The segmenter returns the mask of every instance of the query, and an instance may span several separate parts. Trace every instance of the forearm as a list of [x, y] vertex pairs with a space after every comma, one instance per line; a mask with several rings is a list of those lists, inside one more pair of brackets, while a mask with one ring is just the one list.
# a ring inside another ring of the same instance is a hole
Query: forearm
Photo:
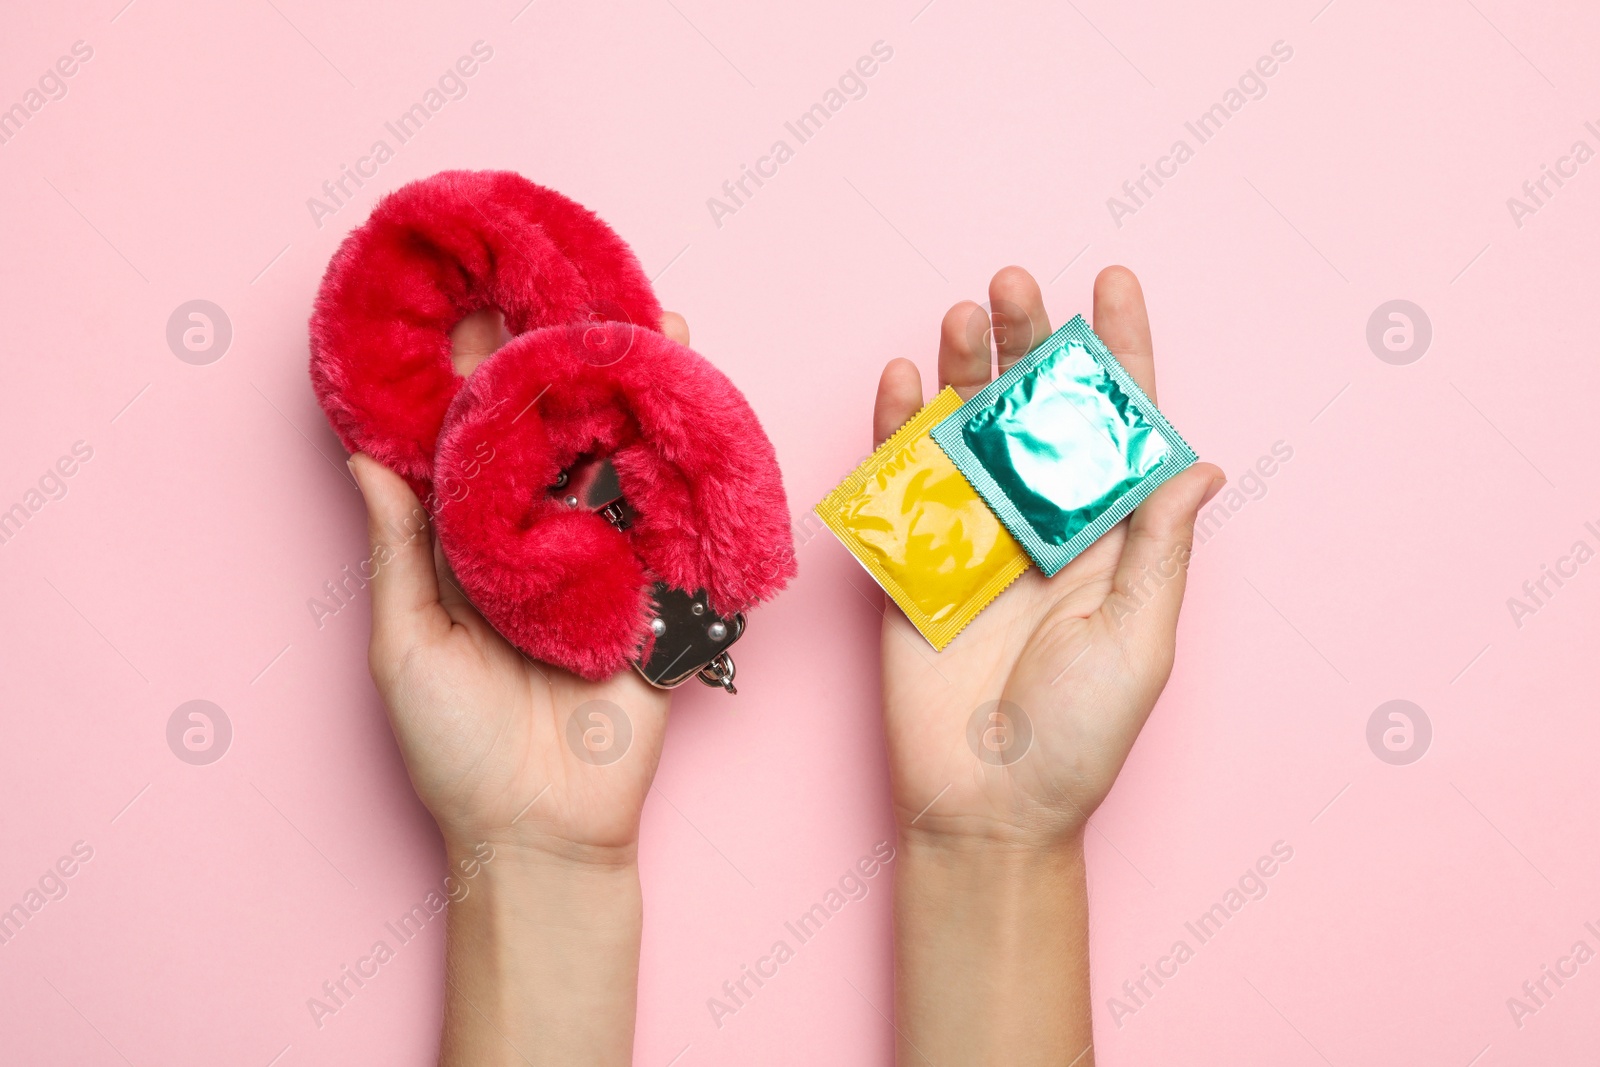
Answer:
[[1081, 835], [1066, 845], [1036, 849], [1007, 845], [919, 841], [903, 834], [895, 887], [897, 1062], [906, 1066], [931, 1064], [1082, 1067], [1092, 1066], [1086, 887]]
[[631, 1063], [642, 912], [637, 866], [633, 862], [592, 864], [499, 846], [495, 857], [467, 884], [467, 895], [449, 908], [444, 1025], [440, 1056], [441, 1067], [542, 1067], [547, 1064], [627, 1065]]

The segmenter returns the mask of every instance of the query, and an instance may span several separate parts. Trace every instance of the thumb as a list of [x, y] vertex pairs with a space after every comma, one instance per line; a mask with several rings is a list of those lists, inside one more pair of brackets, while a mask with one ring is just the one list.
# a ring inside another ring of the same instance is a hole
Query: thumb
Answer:
[[348, 463], [366, 503], [371, 554], [361, 570], [370, 583], [372, 599], [372, 655], [375, 663], [397, 658], [426, 638], [441, 619], [449, 623], [440, 604], [432, 551], [431, 525], [424, 507], [403, 479], [363, 453], [355, 453]]
[[1103, 609], [1114, 629], [1129, 633], [1134, 643], [1160, 642], [1170, 651], [1184, 594], [1197, 513], [1226, 483], [1225, 473], [1214, 464], [1199, 463], [1170, 479], [1134, 511], [1111, 592]]

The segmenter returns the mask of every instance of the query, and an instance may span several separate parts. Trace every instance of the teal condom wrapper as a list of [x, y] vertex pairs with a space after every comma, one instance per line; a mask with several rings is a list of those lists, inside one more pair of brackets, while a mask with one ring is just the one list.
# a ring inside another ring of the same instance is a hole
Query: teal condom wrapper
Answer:
[[1044, 573], [1053, 575], [1128, 514], [1160, 486], [1196, 461], [1197, 456], [1079, 315], [933, 428], [932, 437]]

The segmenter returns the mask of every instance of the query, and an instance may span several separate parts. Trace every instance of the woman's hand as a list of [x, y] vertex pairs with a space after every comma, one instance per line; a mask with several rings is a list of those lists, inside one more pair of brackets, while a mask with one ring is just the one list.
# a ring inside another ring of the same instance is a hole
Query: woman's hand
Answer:
[[[1093, 1067], [1089, 998], [1087, 889], [1082, 844], [1088, 817], [1104, 799], [1170, 672], [1196, 512], [1224, 483], [1220, 469], [1201, 463], [1172, 478], [1122, 522], [1050, 579], [1029, 569], [940, 653], [935, 653], [891, 602], [882, 633], [883, 698], [894, 807], [902, 844], [895, 883], [897, 1048], [900, 1064], [981, 1063]], [[959, 303], [943, 318], [938, 377], [968, 398], [991, 380], [995, 355], [1002, 372], [1052, 333], [1038, 285], [1024, 270], [999, 271], [989, 286], [996, 352], [990, 352], [991, 315], [974, 302]], [[1155, 383], [1149, 330], [1141, 290], [1130, 271], [1112, 267], [1095, 281], [1092, 326], [1126, 369], [1153, 399]], [[873, 422], [881, 443], [924, 402], [917, 369], [898, 359], [883, 371]]]
[[[1030, 568], [940, 653], [935, 653], [892, 603], [886, 613], [882, 635], [883, 695], [896, 818], [907, 839], [993, 841], [1045, 846], [1072, 839], [1105, 797], [1170, 673], [1196, 512], [1224, 484], [1221, 469], [1202, 462], [1169, 480], [1131, 515], [1050, 579]], [[989, 292], [992, 315], [970, 300], [953, 306], [942, 321], [939, 381], [968, 398], [992, 380], [995, 360], [1002, 372], [1052, 333], [1038, 285], [1026, 271], [1012, 266], [994, 275]], [[1131, 271], [1113, 266], [1096, 278], [1093, 302], [1093, 328], [1152, 400], [1156, 395], [1151, 339], [1142, 292]], [[881, 443], [924, 403], [916, 365], [895, 359], [883, 371], [874, 414], [875, 439]], [[981, 760], [967, 740], [974, 717], [985, 755]]]
[[417, 498], [400, 477], [360, 453], [350, 461], [369, 507], [369, 531], [378, 575], [372, 580], [373, 628], [368, 660], [415, 788], [452, 849], [487, 841], [496, 847], [538, 849], [562, 858], [601, 863], [632, 863], [641, 810], [653, 778], [662, 743], [669, 698], [630, 670], [600, 682], [587, 682], [563, 670], [529, 660], [495, 631], [466, 599], [443, 560]]
[[[454, 881], [448, 920], [445, 1013], [440, 1064], [627, 1064], [631, 1058], [642, 911], [636, 859], [640, 817], [660, 756], [670, 696], [628, 670], [596, 683], [527, 659], [479, 615], [458, 587], [432, 536], [425, 512], [404, 480], [360, 453], [349, 463], [368, 506], [371, 557], [372, 631], [368, 660], [414, 787], [440, 827]], [[465, 375], [507, 340], [497, 313], [471, 315], [453, 331], [455, 366]], [[662, 330], [686, 345], [689, 335], [681, 317], [667, 315]]]
[[[368, 661], [416, 790], [452, 848], [488, 841], [497, 846], [542, 849], [560, 857], [599, 862], [632, 862], [642, 807], [655, 773], [670, 699], [631, 670], [592, 684], [558, 668], [531, 661], [499, 635], [469, 603], [443, 559], [419, 502], [402, 479], [362, 453], [349, 463], [366, 500], [376, 577], [372, 578], [373, 624]], [[482, 312], [465, 320], [454, 333], [457, 367], [467, 374], [502, 341], [498, 318]], [[679, 316], [669, 316], [664, 328], [687, 344], [687, 328]]]

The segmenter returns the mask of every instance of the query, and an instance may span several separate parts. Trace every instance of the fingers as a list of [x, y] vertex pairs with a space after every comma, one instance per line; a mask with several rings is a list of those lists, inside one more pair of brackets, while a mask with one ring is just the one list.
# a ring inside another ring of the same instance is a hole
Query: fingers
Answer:
[[1151, 335], [1142, 289], [1135, 275], [1125, 267], [1111, 266], [1102, 270], [1095, 280], [1093, 296], [1093, 328], [1125, 369], [1152, 400], [1156, 400], [1156, 380]]
[[1019, 266], [1009, 266], [996, 273], [990, 283], [989, 296], [993, 319], [993, 334], [999, 372], [1003, 372], [1050, 335], [1051, 331], [1040, 288], [1029, 272]]
[[685, 318], [676, 312], [664, 311], [660, 326], [660, 332], [677, 343], [687, 347], [690, 343], [690, 335], [688, 325]]
[[453, 622], [471, 626], [481, 623], [481, 616], [467, 597], [444, 554], [442, 546], [438, 539], [434, 539], [433, 554], [433, 564], [437, 577], [438, 601]]
[[458, 374], [468, 376], [480, 363], [510, 340], [510, 335], [505, 327], [502, 313], [497, 308], [489, 307], [470, 313], [453, 327], [450, 333], [452, 345], [452, 361]]
[[363, 453], [352, 455], [350, 465], [368, 509], [368, 535], [372, 551], [369, 561], [360, 568], [364, 578], [371, 572], [373, 646], [399, 654], [419, 643], [440, 620], [447, 621], [441, 608], [433, 556], [431, 530], [424, 509], [404, 480]]
[[969, 300], [954, 305], [944, 316], [941, 326], [938, 363], [939, 387], [954, 386], [965, 399], [990, 382], [992, 374], [992, 359], [990, 349], [990, 321], [988, 312], [979, 304]]
[[923, 401], [920, 373], [911, 361], [901, 358], [890, 361], [881, 376], [874, 408], [873, 423], [874, 449], [909, 420], [922, 407]]
[[965, 399], [992, 380], [996, 360], [1002, 373], [1050, 334], [1050, 326], [1039, 285], [1022, 267], [1009, 266], [996, 273], [990, 283], [988, 308], [966, 300], [950, 308], [942, 321], [939, 355], [940, 386], [953, 385]]
[[1184, 593], [1197, 513], [1225, 484], [1225, 473], [1213, 464], [1199, 463], [1171, 479], [1134, 511], [1105, 611], [1114, 630], [1133, 633], [1136, 642], [1162, 649], [1169, 655]]

